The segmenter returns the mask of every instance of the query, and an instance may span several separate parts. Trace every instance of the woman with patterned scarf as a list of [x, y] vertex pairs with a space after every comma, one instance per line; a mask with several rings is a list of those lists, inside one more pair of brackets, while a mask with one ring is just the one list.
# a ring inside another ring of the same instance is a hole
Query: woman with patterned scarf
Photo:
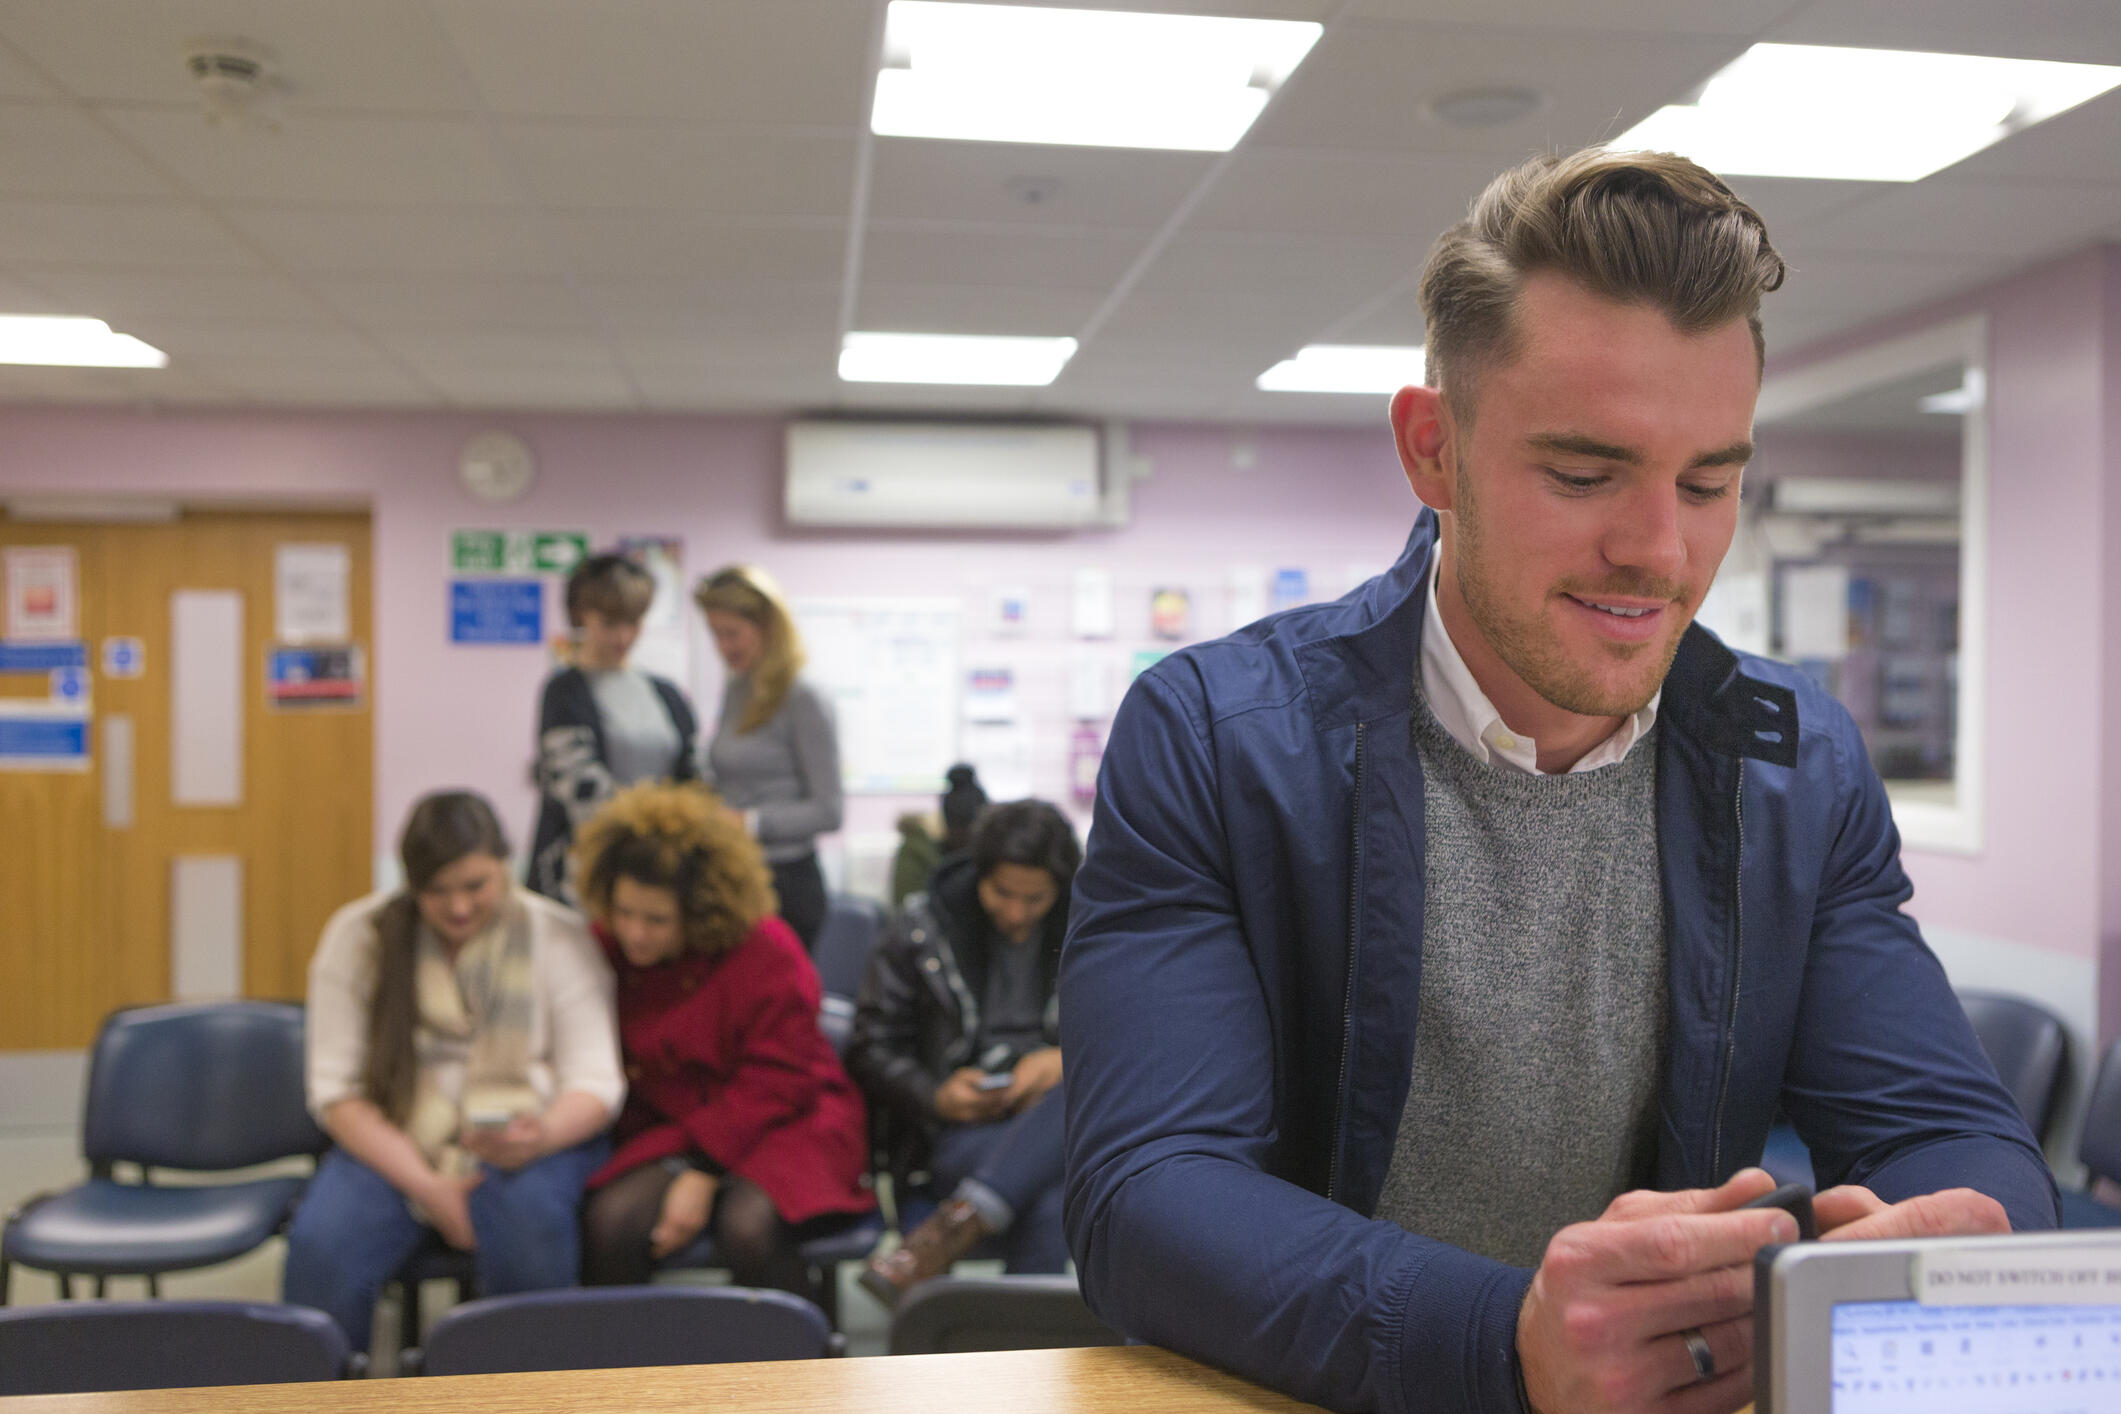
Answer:
[[604, 1132], [625, 1096], [614, 1019], [612, 976], [576, 913], [513, 884], [508, 867], [509, 846], [490, 805], [475, 793], [443, 791], [417, 802], [400, 838], [405, 887], [350, 903], [328, 921], [310, 968], [307, 1019], [307, 1103], [333, 1141], [289, 1229], [282, 1299], [331, 1314], [356, 1350], [367, 1350], [375, 1298], [433, 1228], [450, 1246], [475, 1252], [478, 1287], [483, 1295], [574, 1285], [580, 1269], [576, 1209], [587, 1178], [609, 1153]]

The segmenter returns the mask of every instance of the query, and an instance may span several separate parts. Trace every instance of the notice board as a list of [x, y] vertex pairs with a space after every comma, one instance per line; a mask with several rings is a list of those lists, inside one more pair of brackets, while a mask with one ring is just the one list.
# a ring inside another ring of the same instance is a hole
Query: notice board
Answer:
[[835, 705], [845, 790], [851, 793], [919, 794], [938, 792], [949, 765], [956, 759], [958, 716], [962, 686], [958, 680], [960, 605], [954, 598], [809, 598], [792, 604], [807, 651], [806, 677]]

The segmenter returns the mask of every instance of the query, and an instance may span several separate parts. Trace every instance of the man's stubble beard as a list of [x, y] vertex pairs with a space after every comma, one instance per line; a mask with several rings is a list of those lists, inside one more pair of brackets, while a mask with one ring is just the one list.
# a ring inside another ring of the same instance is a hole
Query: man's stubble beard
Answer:
[[[1502, 663], [1548, 703], [1574, 714], [1593, 717], [1626, 717], [1642, 709], [1661, 689], [1684, 633], [1685, 622], [1666, 644], [1643, 644], [1613, 661], [1637, 663], [1656, 657], [1658, 670], [1644, 685], [1619, 692], [1602, 686], [1594, 676], [1570, 660], [1549, 624], [1536, 611], [1530, 619], [1513, 616], [1489, 587], [1481, 572], [1483, 531], [1466, 468], [1465, 446], [1457, 447], [1453, 503], [1456, 583], [1470, 619]], [[1675, 601], [1672, 610], [1684, 612], [1684, 605]]]

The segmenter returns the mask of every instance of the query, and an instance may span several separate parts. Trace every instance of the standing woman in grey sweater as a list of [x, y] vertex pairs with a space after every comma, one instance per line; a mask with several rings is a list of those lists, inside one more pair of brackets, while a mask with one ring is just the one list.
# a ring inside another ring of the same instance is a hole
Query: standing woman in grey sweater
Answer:
[[760, 845], [771, 868], [781, 916], [812, 952], [826, 912], [826, 892], [815, 850], [815, 836], [840, 829], [843, 817], [840, 757], [833, 711], [824, 696], [800, 676], [805, 652], [779, 586], [758, 566], [727, 566], [699, 582], [693, 594], [707, 621], [727, 674], [719, 721], [706, 755], [706, 777]]

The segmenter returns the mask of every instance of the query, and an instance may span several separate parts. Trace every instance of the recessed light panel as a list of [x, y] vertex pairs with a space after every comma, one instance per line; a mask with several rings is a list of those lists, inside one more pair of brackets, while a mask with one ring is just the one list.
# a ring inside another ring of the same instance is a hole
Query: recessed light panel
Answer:
[[1259, 376], [1256, 386], [1262, 390], [1359, 394], [1393, 393], [1403, 386], [1422, 384], [1425, 377], [1425, 348], [1418, 346], [1311, 345], [1305, 347], [1293, 358], [1282, 361]]
[[34, 365], [133, 367], [163, 367], [169, 362], [165, 353], [132, 336], [113, 332], [104, 320], [69, 316], [0, 315], [0, 363]]
[[1716, 172], [1730, 175], [1913, 182], [2121, 84], [2121, 67], [1862, 48], [1756, 44], [1709, 81], [1694, 104], [1665, 106], [1608, 145], [1615, 150], [1675, 151]]
[[1040, 386], [1051, 384], [1077, 349], [1077, 340], [1067, 337], [978, 336], [850, 331], [844, 338], [837, 372], [846, 381], [921, 384]]
[[1041, 144], [1216, 151], [1231, 149], [1323, 32], [1318, 23], [1111, 11], [893, 0], [887, 11], [885, 65], [878, 78], [871, 128], [879, 135]]

